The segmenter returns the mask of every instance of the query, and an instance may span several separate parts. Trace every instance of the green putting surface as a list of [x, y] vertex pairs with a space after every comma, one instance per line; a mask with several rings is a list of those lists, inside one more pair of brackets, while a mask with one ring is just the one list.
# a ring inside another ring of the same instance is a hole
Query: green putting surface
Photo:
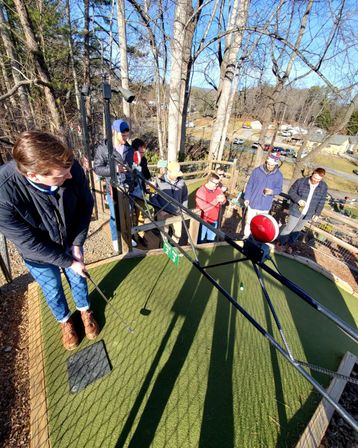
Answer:
[[[112, 367], [111, 373], [76, 394], [70, 394], [67, 375], [67, 360], [71, 354], [62, 349], [58, 327], [44, 304], [43, 308], [43, 335], [45, 342], [45, 367], [51, 447], [136, 447], [221, 447], [293, 447], [305, 427], [321, 397], [311, 386], [227, 300], [185, 258], [181, 258], [178, 268], [164, 255], [123, 260], [93, 269], [90, 274], [111, 301], [108, 306], [90, 284], [91, 300], [102, 329], [99, 339], [103, 339]], [[348, 350], [357, 355], [356, 344], [328, 320], [270, 277], [264, 275], [267, 288], [289, 342], [296, 358], [336, 370], [343, 355]], [[247, 262], [209, 269], [211, 273], [257, 321], [279, 340], [279, 335], [253, 270]], [[307, 267], [279, 256], [277, 262], [282, 272], [355, 328], [358, 315], [358, 302], [356, 298], [340, 290], [328, 279]], [[216, 263], [241, 256], [228, 247], [217, 247], [212, 250], [200, 251], [201, 262]], [[315, 372], [313, 376], [327, 386], [331, 379]], [[116, 312], [136, 330], [130, 334]], [[91, 343], [83, 338], [78, 351]], [[245, 287], [241, 292], [240, 283]]]

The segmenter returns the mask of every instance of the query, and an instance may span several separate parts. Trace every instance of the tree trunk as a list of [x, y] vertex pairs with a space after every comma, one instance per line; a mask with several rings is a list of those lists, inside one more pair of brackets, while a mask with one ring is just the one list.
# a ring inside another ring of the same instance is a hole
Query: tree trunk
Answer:
[[[4, 14], [2, 9], [0, 7], [0, 33], [4, 44], [5, 50], [10, 62], [12, 71], [12, 76], [16, 85], [21, 81], [19, 70], [20, 71], [19, 57], [18, 57], [10, 35], [8, 31], [7, 25]], [[21, 111], [26, 127], [30, 128], [34, 126], [34, 121], [29, 101], [28, 102], [27, 91], [28, 89], [23, 86], [18, 89], [19, 100], [20, 98]], [[11, 97], [10, 102], [14, 101], [15, 108], [16, 104], [14, 97]]]
[[114, 40], [113, 35], [113, 25], [114, 15], [115, 9], [114, 0], [111, 0], [111, 12], [109, 22], [109, 75], [108, 80], [110, 85], [111, 83], [112, 72], [113, 56], [113, 44]]
[[[32, 25], [25, 4], [22, 3], [22, 0], [14, 0], [15, 7], [19, 17], [22, 27], [24, 31], [26, 47], [27, 47], [34, 60], [36, 70], [41, 80], [50, 85], [51, 81], [49, 73], [39, 46], [36, 40]], [[59, 111], [57, 107], [55, 95], [52, 87], [46, 87], [45, 85], [44, 90], [47, 107], [51, 116], [52, 121], [49, 125], [53, 131], [59, 131], [63, 133], [62, 123]]]
[[[243, 32], [240, 31], [230, 34], [230, 38], [227, 38], [223, 61], [222, 77], [218, 91], [217, 111], [216, 118], [214, 121], [209, 152], [209, 157], [216, 159], [221, 158], [226, 138], [229, 119], [227, 114], [232, 112], [229, 106], [236, 91], [238, 78], [237, 73], [237, 56], [241, 47]], [[249, 4], [249, 0], [234, 0], [233, 6], [229, 22], [229, 29], [244, 27], [247, 19]]]
[[[128, 59], [127, 54], [127, 48], [126, 25], [124, 0], [117, 0], [117, 12], [118, 30], [120, 49], [121, 75], [121, 84], [124, 89], [129, 89]], [[123, 111], [126, 118], [130, 123], [130, 106], [128, 102], [123, 98], [122, 100], [123, 104]]]
[[172, 44], [172, 55], [171, 72], [169, 94], [168, 117], [168, 161], [173, 161], [177, 160], [177, 155], [179, 150], [181, 126], [183, 98], [183, 86], [182, 79], [185, 48], [185, 43], [187, 42], [186, 29], [187, 11], [191, 10], [191, 2], [188, 0], [178, 0], [176, 7]]
[[80, 94], [78, 84], [78, 80], [76, 71], [75, 67], [73, 47], [72, 29], [71, 16], [70, 5], [69, 0], [66, 0], [66, 11], [68, 27], [68, 43], [70, 59], [71, 68], [73, 77], [77, 109], [80, 110]]
[[166, 158], [167, 126], [167, 113], [163, 106], [166, 104], [166, 84], [165, 84], [167, 69], [167, 54], [166, 39], [164, 21], [163, 8], [161, 0], [158, 3], [158, 13], [160, 24], [160, 28], [163, 39], [163, 51], [161, 54], [161, 58], [163, 62], [161, 67], [160, 60], [159, 49], [157, 42], [157, 37], [151, 26], [153, 21], [148, 14], [149, 6], [146, 0], [143, 7], [135, 0], [129, 0], [139, 15], [147, 31], [154, 62], [155, 97], [156, 99], [156, 119], [158, 136], [158, 140], [160, 156], [162, 159]]
[[[292, 52], [286, 68], [283, 74], [279, 74], [279, 70], [276, 66], [274, 73], [278, 79], [269, 102], [265, 116], [265, 121], [262, 126], [259, 139], [259, 143], [262, 145], [265, 143], [266, 133], [274, 115], [275, 104], [278, 96], [282, 91], [287, 80], [288, 80], [291, 73], [294, 62], [296, 60], [297, 56], [296, 52]], [[309, 0], [301, 21], [299, 31], [294, 46], [297, 50], [300, 47], [307, 24], [314, 0]], [[257, 150], [255, 160], [255, 166], [259, 166], [262, 162], [263, 156], [263, 150]], [[273, 66], [277, 65], [277, 61], [275, 59]]]

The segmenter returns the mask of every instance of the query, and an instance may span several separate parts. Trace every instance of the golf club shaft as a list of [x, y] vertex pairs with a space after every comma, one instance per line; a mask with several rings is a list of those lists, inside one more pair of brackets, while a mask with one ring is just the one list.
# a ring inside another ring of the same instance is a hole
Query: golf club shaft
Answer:
[[121, 321], [121, 322], [127, 326], [129, 331], [131, 332], [135, 330], [120, 316], [120, 315], [114, 307], [110, 302], [108, 298], [107, 298], [99, 287], [87, 271], [84, 271], [86, 276], [90, 281], [93, 285], [97, 291], [104, 300], [111, 308], [117, 316]]

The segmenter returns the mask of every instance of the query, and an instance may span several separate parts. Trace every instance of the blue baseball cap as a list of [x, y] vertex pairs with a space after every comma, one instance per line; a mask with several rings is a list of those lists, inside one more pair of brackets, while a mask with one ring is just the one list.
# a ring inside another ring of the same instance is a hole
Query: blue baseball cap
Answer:
[[118, 132], [122, 133], [126, 132], [130, 130], [128, 123], [126, 121], [119, 119], [117, 120], [115, 120], [112, 124], [112, 130]]

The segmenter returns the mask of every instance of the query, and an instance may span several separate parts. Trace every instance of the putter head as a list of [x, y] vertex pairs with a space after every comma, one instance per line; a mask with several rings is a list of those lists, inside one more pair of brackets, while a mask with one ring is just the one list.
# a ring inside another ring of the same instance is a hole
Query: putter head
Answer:
[[144, 308], [143, 307], [140, 311], [140, 315], [141, 314], [145, 316], [148, 316], [151, 312], [151, 310]]

